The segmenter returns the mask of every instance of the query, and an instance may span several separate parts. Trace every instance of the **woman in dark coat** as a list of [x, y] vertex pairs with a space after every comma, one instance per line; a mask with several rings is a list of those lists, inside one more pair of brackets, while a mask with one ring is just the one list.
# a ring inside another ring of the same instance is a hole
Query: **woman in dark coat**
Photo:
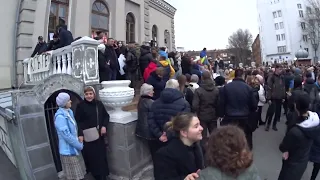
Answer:
[[[96, 96], [94, 88], [89, 86], [84, 89], [85, 99], [79, 103], [76, 109], [76, 120], [78, 124], [78, 133], [80, 141], [84, 142], [84, 146], [82, 153], [86, 164], [87, 172], [89, 172], [93, 175], [96, 180], [105, 180], [109, 174], [108, 164], [106, 154], [106, 148], [105, 144], [104, 137], [107, 131], [106, 129], [109, 121], [109, 115], [105, 109], [105, 108], [101, 101], [96, 100], [95, 97]], [[100, 138], [91, 142], [87, 142], [82, 131], [88, 129], [97, 127]]]
[[145, 83], [140, 87], [140, 92], [141, 96], [139, 100], [137, 110], [138, 108], [138, 118], [136, 128], [136, 136], [148, 141], [148, 143], [150, 150], [151, 155], [154, 160], [154, 158], [155, 152], [161, 147], [161, 143], [152, 135], [148, 124], [148, 115], [150, 112], [153, 101], [152, 98], [154, 93], [153, 86]]
[[166, 125], [169, 131], [171, 130], [175, 133], [175, 137], [168, 142], [167, 146], [163, 147], [157, 151], [154, 162], [155, 180], [171, 180], [196, 179], [199, 177], [198, 174], [200, 170], [204, 168], [204, 161], [201, 147], [199, 142], [202, 138], [202, 132], [203, 128], [201, 127], [199, 119], [194, 115], [190, 113], [185, 113], [177, 116], [171, 121], [169, 121]]

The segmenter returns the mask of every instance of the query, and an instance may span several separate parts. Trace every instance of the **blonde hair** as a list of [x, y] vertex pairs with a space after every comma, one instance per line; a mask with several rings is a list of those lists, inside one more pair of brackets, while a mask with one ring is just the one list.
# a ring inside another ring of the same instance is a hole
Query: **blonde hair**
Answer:
[[172, 131], [177, 134], [180, 134], [181, 129], [182, 130], [186, 130], [188, 129], [193, 118], [193, 117], [197, 117], [194, 114], [190, 113], [182, 113], [172, 118], [171, 121], [167, 122], [165, 125], [165, 129], [171, 131]]

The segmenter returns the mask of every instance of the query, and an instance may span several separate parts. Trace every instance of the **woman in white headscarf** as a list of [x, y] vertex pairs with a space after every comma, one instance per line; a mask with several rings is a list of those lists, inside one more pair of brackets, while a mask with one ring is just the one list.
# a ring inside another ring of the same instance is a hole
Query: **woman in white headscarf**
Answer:
[[71, 102], [69, 94], [62, 92], [56, 97], [56, 102], [59, 108], [55, 114], [55, 126], [57, 133], [59, 141], [59, 152], [61, 156], [61, 162], [63, 170], [65, 177], [65, 179], [70, 180], [79, 180], [84, 179], [85, 172], [85, 168], [81, 157], [80, 152], [83, 148], [83, 143], [78, 140], [78, 131], [77, 124], [74, 117], [73, 112], [70, 108], [71, 108]]

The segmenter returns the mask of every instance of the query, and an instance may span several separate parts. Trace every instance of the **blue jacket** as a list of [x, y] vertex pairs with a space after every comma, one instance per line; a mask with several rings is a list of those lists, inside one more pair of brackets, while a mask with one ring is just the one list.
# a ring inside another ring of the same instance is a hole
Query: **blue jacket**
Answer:
[[71, 109], [67, 110], [62, 108], [59, 108], [55, 114], [55, 127], [58, 135], [59, 143], [59, 153], [62, 155], [79, 155], [79, 150], [80, 152], [83, 148], [83, 143], [82, 143], [78, 141], [77, 126], [73, 113]]
[[206, 51], [202, 50], [200, 53], [200, 58], [202, 58], [206, 56], [206, 54], [207, 56]]

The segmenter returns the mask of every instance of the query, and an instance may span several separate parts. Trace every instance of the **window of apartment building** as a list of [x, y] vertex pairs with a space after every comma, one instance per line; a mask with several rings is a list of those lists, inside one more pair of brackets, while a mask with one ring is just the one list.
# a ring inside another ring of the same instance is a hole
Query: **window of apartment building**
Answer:
[[279, 25], [280, 25], [280, 29], [283, 29], [284, 27], [284, 26], [283, 22], [280, 22]]
[[281, 41], [281, 39], [280, 35], [276, 35], [276, 37], [277, 41]]
[[278, 53], [282, 53], [286, 52], [286, 46], [278, 46]]
[[301, 4], [297, 4], [298, 9], [302, 9], [302, 5]]
[[307, 35], [303, 35], [303, 40], [304, 42], [308, 42], [308, 36]]
[[305, 30], [306, 28], [305, 22], [301, 22], [301, 26], [302, 30]]
[[308, 52], [309, 52], [309, 49], [307, 48], [303, 48]]
[[273, 17], [276, 18], [277, 18], [277, 12], [273, 12]]
[[134, 17], [132, 13], [128, 13], [126, 19], [126, 39], [127, 43], [135, 42], [135, 21]]
[[110, 12], [107, 6], [104, 2], [100, 0], [96, 0], [93, 4], [92, 7], [91, 22], [91, 26], [92, 32], [102, 31], [102, 32], [106, 33], [107, 37], [105, 38], [108, 38], [109, 26], [109, 22]]
[[279, 28], [279, 24], [277, 23], [275, 23], [275, 29], [278, 30]]
[[303, 12], [303, 10], [299, 10], [299, 17], [303, 18], [304, 17]]
[[311, 7], [307, 7], [307, 13], [310, 14], [312, 13]]
[[48, 28], [48, 40], [50, 40], [50, 34], [55, 33], [57, 32], [58, 28], [59, 27], [63, 25], [67, 25], [68, 23], [69, 2], [69, 1], [70, 0], [51, 0], [50, 12]]
[[285, 39], [285, 34], [281, 34], [281, 40], [284, 41]]
[[320, 13], [320, 12], [319, 8], [315, 8], [315, 11], [317, 15]]
[[282, 17], [282, 11], [280, 9], [278, 12], [277, 10], [278, 16], [278, 17]]

